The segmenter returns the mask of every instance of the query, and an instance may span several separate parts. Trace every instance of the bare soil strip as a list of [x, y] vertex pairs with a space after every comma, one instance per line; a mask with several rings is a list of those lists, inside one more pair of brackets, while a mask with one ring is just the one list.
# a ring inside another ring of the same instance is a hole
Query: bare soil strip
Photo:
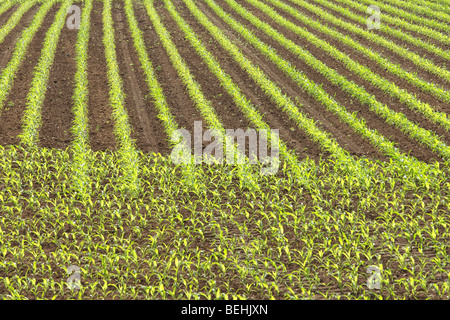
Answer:
[[[72, 111], [73, 103], [72, 97], [75, 84], [74, 79], [76, 71], [76, 63], [75, 48], [77, 40], [77, 30], [68, 28], [64, 24], [60, 37], [52, 67], [51, 68], [49, 81], [46, 95], [42, 109], [42, 126], [39, 135], [39, 144], [41, 147], [65, 149], [70, 146], [72, 140], [71, 131], [72, 123], [74, 116]], [[75, 4], [81, 6], [80, 4]]]
[[91, 31], [88, 49], [88, 88], [89, 92], [88, 113], [90, 126], [89, 135], [90, 144], [93, 151], [116, 150], [116, 141], [114, 133], [114, 121], [112, 117], [112, 109], [109, 103], [109, 90], [107, 76], [106, 62], [103, 43], [102, 16], [102, 2], [94, 1], [91, 16]]
[[119, 68], [124, 81], [124, 88], [126, 96], [126, 105], [132, 127], [134, 128], [133, 137], [137, 143], [137, 147], [144, 152], [151, 152], [167, 154], [169, 149], [163, 127], [157, 117], [156, 111], [150, 99], [144, 95], [148, 90], [142, 70], [140, 62], [135, 50], [122, 2], [116, 4], [116, 13], [114, 17], [114, 23], [117, 27], [116, 32]]
[[24, 111], [26, 108], [26, 98], [31, 85], [33, 70], [41, 55], [42, 45], [42, 39], [44, 39], [47, 32], [54, 20], [54, 17], [60, 5], [54, 5], [50, 10], [30, 44], [28, 51], [21, 66], [18, 71], [12, 88], [5, 103], [5, 107], [0, 116], [0, 145], [16, 145], [20, 143], [20, 139], [17, 137], [22, 131], [22, 118]]
[[[365, 119], [368, 127], [375, 129], [394, 142], [406, 153], [411, 151], [411, 155], [422, 161], [442, 161], [440, 156], [403, 133], [398, 129], [387, 124], [383, 119], [379, 117], [373, 112], [368, 110], [368, 107], [356, 101], [339, 87], [332, 84], [327, 79], [307, 65], [299, 60], [298, 58], [269, 37], [242, 18], [223, 1], [219, 1], [220, 5], [228, 12], [232, 14], [234, 18], [250, 29], [254, 30], [256, 36], [262, 41], [276, 49], [279, 54], [316, 83], [321, 84], [323, 89], [332, 96], [338, 102], [346, 107], [349, 112], [356, 112]], [[278, 26], [274, 23], [269, 18], [254, 7], [244, 6], [263, 21], [270, 24], [290, 39], [306, 49], [317, 58], [324, 62], [326, 65], [330, 66], [348, 79], [360, 85], [364, 86], [369, 93], [375, 95], [379, 101], [386, 104], [395, 110], [403, 112], [408, 116], [409, 108], [402, 106], [397, 108], [401, 110], [396, 110], [395, 106], [400, 104], [398, 102], [366, 81], [360, 79], [345, 68], [340, 62], [313, 46], [303, 42], [291, 31]], [[359, 134], [352, 133], [353, 138]]]
[[[344, 149], [348, 150], [350, 154], [358, 156], [364, 156], [381, 159], [386, 159], [379, 151], [359, 136], [355, 135], [353, 131], [339, 120], [337, 116], [329, 112], [324, 108], [314, 99], [300, 89], [296, 83], [289, 78], [264, 56], [248, 44], [243, 44], [244, 40], [237, 34], [206, 5], [198, 3], [198, 5], [211, 21], [225, 31], [228, 37], [234, 41], [239, 45], [245, 55], [257, 65], [294, 101], [298, 100], [302, 103], [301, 111], [310, 117], [318, 121], [317, 125], [323, 130], [331, 133], [338, 142]], [[288, 119], [288, 116], [274, 105], [268, 110], [275, 113], [279, 119]], [[289, 120], [291, 124], [285, 128], [296, 128], [298, 127], [294, 122]], [[258, 96], [268, 98], [264, 92]], [[218, 44], [213, 44], [217, 47], [221, 50]], [[319, 154], [323, 154], [322, 150]], [[201, 32], [197, 29], [196, 32]]]

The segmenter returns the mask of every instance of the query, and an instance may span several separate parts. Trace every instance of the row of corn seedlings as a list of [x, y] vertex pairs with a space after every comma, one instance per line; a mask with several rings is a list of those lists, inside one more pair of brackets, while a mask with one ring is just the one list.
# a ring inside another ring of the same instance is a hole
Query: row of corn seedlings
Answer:
[[68, 8], [69, 8], [72, 2], [71, 0], [63, 2], [57, 14], [53, 23], [48, 31], [44, 40], [40, 58], [38, 64], [34, 69], [31, 87], [27, 96], [27, 105], [23, 117], [23, 131], [20, 137], [23, 144], [29, 147], [36, 146], [39, 139], [39, 131], [41, 123], [41, 108], [44, 101], [47, 88], [47, 84], [59, 39], [60, 34], [65, 23]]
[[10, 9], [13, 5], [14, 4], [8, 1], [5, 2], [0, 2], [1, 3], [0, 10], [0, 15], [4, 13]]
[[[116, 179], [110, 176], [93, 189], [93, 202], [81, 207], [70, 192], [70, 152], [60, 150], [40, 149], [35, 155], [35, 161], [28, 162], [23, 147], [0, 147], [0, 184], [5, 185], [0, 191], [0, 272], [0, 299], [115, 299], [208, 298], [266, 299], [307, 298], [355, 299], [418, 298], [422, 297], [445, 298], [449, 293], [448, 281], [449, 261], [447, 240], [450, 233], [448, 210], [448, 167], [438, 181], [427, 190], [413, 184], [406, 187], [407, 178], [392, 176], [388, 163], [381, 163], [371, 189], [363, 190], [355, 185], [347, 188], [340, 183], [349, 176], [335, 173], [331, 163], [320, 163], [316, 186], [307, 192], [291, 182], [288, 173], [261, 180], [262, 193], [243, 193], [235, 186], [224, 186], [225, 179], [216, 179], [220, 185], [214, 185], [215, 175], [224, 176], [231, 174], [223, 167], [206, 169], [211, 195], [204, 199], [171, 190], [162, 198], [152, 192], [154, 184], [167, 187], [178, 183], [181, 176], [174, 173], [170, 160], [161, 156], [143, 155], [142, 197], [126, 200], [113, 185]], [[101, 170], [112, 171], [117, 169], [117, 155], [99, 152], [99, 160], [105, 165], [93, 167], [93, 175], [101, 179]], [[378, 291], [367, 288], [367, 266], [379, 267], [381, 287]], [[81, 286], [78, 291], [67, 287], [69, 265], [80, 267]], [[313, 198], [314, 206], [307, 200], [308, 196]], [[32, 188], [35, 183], [46, 188]]]
[[15, 76], [24, 58], [30, 44], [35, 34], [44, 20], [46, 15], [50, 9], [55, 3], [57, 1], [48, 1], [40, 7], [31, 24], [27, 29], [23, 31], [17, 42], [11, 58], [6, 67], [2, 71], [0, 75], [0, 112], [2, 111], [4, 102], [9, 92], [13, 85]]
[[[448, 159], [450, 155], [450, 149], [435, 133], [420, 127], [407, 119], [406, 115], [394, 111], [378, 101], [362, 87], [340, 75], [337, 71], [327, 66], [307, 51], [282, 35], [278, 31], [259, 19], [232, 0], [225, 0], [241, 15], [247, 19], [259, 29], [260, 29], [323, 75], [333, 83], [338, 85], [351, 96], [356, 98], [362, 103], [368, 105], [372, 110], [385, 119], [390, 124], [394, 124], [401, 130], [409, 135], [437, 152], [445, 158]], [[247, 0], [268, 14], [273, 20], [290, 28], [294, 32], [309, 40], [315, 45], [331, 53], [337, 58], [344, 62], [355, 72], [359, 74], [365, 79], [366, 71], [372, 73], [369, 69], [355, 62], [349, 57], [336, 49], [324, 41], [312, 35], [303, 29], [289, 22], [287, 22], [279, 16], [269, 7], [257, 1], [251, 0]], [[416, 105], [420, 102], [412, 101], [407, 105], [413, 105], [417, 108], [421, 108]], [[383, 79], [382, 82], [387, 86], [394, 85], [388, 81]], [[439, 114], [441, 119], [445, 114]], [[424, 104], [422, 110], [428, 105]], [[370, 76], [366, 80], [370, 81]]]
[[[378, 64], [386, 70], [395, 75], [405, 80], [425, 92], [428, 92], [445, 102], [450, 102], [450, 93], [443, 88], [433, 83], [423, 80], [417, 75], [411, 72], [406, 71], [398, 64], [392, 62], [388, 59], [368, 48], [362, 45], [351, 37], [334, 30], [310, 18], [291, 7], [278, 0], [271, 0], [270, 2], [277, 7], [282, 9], [298, 20], [312, 27], [316, 30], [319, 30], [325, 34], [334, 38], [346, 45], [354, 49]], [[333, 15], [323, 12], [322, 17], [330, 21], [338, 20]], [[450, 61], [450, 54], [446, 53], [447, 56]]]
[[211, 129], [215, 130], [217, 142], [222, 145], [225, 140], [226, 146], [225, 150], [228, 155], [229, 151], [236, 158], [234, 163], [238, 164], [237, 169], [241, 179], [242, 184], [254, 190], [258, 188], [256, 181], [249, 164], [249, 158], [245, 156], [226, 132], [210, 101], [207, 100], [203, 94], [200, 86], [195, 80], [173, 42], [171, 40], [171, 36], [163, 25], [153, 5], [153, 1], [144, 1], [148, 14], [170, 58], [173, 65], [177, 71], [180, 78], [186, 87], [191, 98]]
[[90, 170], [90, 157], [91, 149], [89, 145], [88, 111], [87, 109], [89, 96], [88, 85], [88, 47], [90, 31], [90, 17], [93, 0], [88, 0], [84, 2], [83, 12], [81, 17], [80, 28], [77, 35], [76, 54], [76, 62], [75, 87], [73, 97], [73, 112], [74, 116], [73, 125], [71, 130], [74, 138], [72, 146], [73, 156], [73, 174], [72, 172], [73, 185], [76, 192], [83, 197], [91, 195], [91, 179], [89, 174]]
[[103, 11], [103, 30], [104, 34], [103, 41], [107, 63], [107, 72], [110, 91], [110, 103], [113, 110], [113, 117], [115, 121], [115, 125], [114, 129], [116, 137], [120, 146], [119, 152], [121, 169], [120, 184], [123, 191], [133, 196], [138, 195], [140, 186], [139, 175], [139, 156], [135, 147], [135, 143], [131, 137], [131, 128], [129, 122], [128, 115], [125, 108], [125, 98], [123, 88], [123, 83], [120, 77], [119, 69], [117, 61], [113, 21], [111, 15], [111, 0], [105, 0]]
[[[418, 37], [411, 35], [402, 29], [391, 28], [387, 23], [383, 22], [380, 27], [381, 32], [409, 43], [445, 59], [450, 60], [450, 54], [448, 51], [441, 48]], [[336, 4], [323, 0], [314, 0], [318, 3], [329, 8], [354, 21], [365, 25], [367, 20], [366, 17], [356, 14]], [[430, 32], [422, 31], [423, 34], [430, 38], [432, 38], [443, 43], [448, 43], [449, 37], [439, 33], [435, 36], [436, 31], [429, 29]], [[333, 23], [347, 30], [351, 31], [354, 25], [346, 23], [340, 19], [336, 19], [333, 15]], [[325, 11], [314, 10], [313, 12], [319, 16], [329, 16], [329, 14]], [[411, 25], [414, 27], [419, 27], [415, 25]], [[407, 22], [402, 21], [403, 23]]]
[[[414, 23], [410, 23], [401, 17], [391, 16], [385, 13], [384, 12], [383, 17], [384, 24], [388, 23], [404, 28], [404, 29], [416, 32], [445, 44], [448, 44], [450, 40], [450, 37], [444, 33], [425, 26]], [[323, 0], [311, 0], [313, 1], [337, 11], [350, 19], [358, 17], [350, 11], [333, 3]], [[350, 1], [351, 0], [336, 0], [336, 2], [344, 4], [349, 7], [364, 14], [366, 13], [367, 7], [367, 3], [366, 5]], [[366, 19], [364, 19], [363, 25], [367, 24], [366, 23]], [[317, 13], [321, 10], [316, 10]]]

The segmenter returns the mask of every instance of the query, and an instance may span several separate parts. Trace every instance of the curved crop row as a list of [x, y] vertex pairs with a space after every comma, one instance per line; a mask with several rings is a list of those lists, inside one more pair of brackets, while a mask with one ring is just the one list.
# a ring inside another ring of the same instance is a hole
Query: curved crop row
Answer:
[[[406, 71], [399, 65], [390, 61], [386, 58], [370, 49], [362, 45], [351, 37], [334, 30], [321, 23], [315, 21], [297, 11], [292, 7], [285, 4], [278, 0], [267, 0], [273, 5], [287, 12], [292, 16], [315, 29], [335, 38], [342, 43], [362, 53], [366, 57], [377, 63], [382, 67], [393, 74], [407, 81], [418, 88], [426, 92], [428, 92], [445, 102], [450, 102], [450, 93], [439, 86], [421, 79], [416, 74]], [[328, 20], [326, 21], [332, 21], [335, 19], [333, 15], [330, 15], [324, 12], [322, 16]]]
[[92, 0], [86, 0], [81, 18], [80, 27], [77, 37], [76, 52], [76, 61], [75, 88], [73, 98], [73, 111], [74, 117], [72, 131], [74, 138], [72, 146], [73, 155], [72, 176], [75, 188], [78, 193], [84, 197], [91, 194], [90, 186], [89, 165], [89, 161], [91, 150], [89, 144], [88, 111], [87, 112], [88, 98], [88, 76], [87, 65], [88, 55], [88, 46], [90, 31], [90, 16], [92, 8]]
[[147, 12], [163, 45], [167, 52], [172, 63], [184, 85], [185, 85], [192, 100], [199, 111], [208, 124], [209, 127], [218, 133], [217, 139], [218, 143], [223, 145], [224, 140], [226, 144], [225, 151], [236, 156], [235, 160], [238, 164], [237, 171], [242, 183], [251, 188], [259, 188], [250, 170], [248, 159], [245, 155], [241, 153], [234, 142], [232, 137], [227, 134], [220, 120], [211, 104], [203, 94], [200, 86], [195, 80], [186, 64], [172, 41], [169, 33], [163, 25], [153, 5], [153, 0], [144, 0]]
[[325, 132], [318, 128], [313, 120], [306, 117], [291, 100], [288, 96], [286, 96], [278, 86], [268, 78], [269, 77], [243, 55], [239, 48], [228, 39], [219, 28], [212, 23], [195, 5], [191, 0], [184, 0], [188, 8], [200, 23], [205, 27], [221, 46], [229, 52], [233, 58], [241, 67], [281, 109], [285, 111], [294, 122], [305, 132], [315, 141], [319, 143], [323, 149], [329, 152], [336, 161], [340, 169], [350, 174], [350, 172], [356, 176], [363, 171], [358, 163], [345, 150], [340, 147], [338, 143]]
[[[331, 21], [335, 22], [339, 26], [347, 29], [354, 33], [364, 37], [370, 41], [387, 48], [394, 53], [413, 62], [416, 66], [437, 76], [445, 81], [450, 82], [450, 72], [446, 69], [438, 66], [428, 59], [424, 58], [408, 49], [398, 45], [376, 34], [363, 29], [350, 23], [344, 22], [338, 19], [332, 19]], [[323, 12], [318, 12], [317, 7], [311, 5], [299, 0], [290, 0], [290, 1], [308, 9], [308, 10], [317, 14], [325, 19], [329, 19]]]
[[44, 20], [47, 13], [57, 0], [52, 0], [54, 1], [49, 1], [42, 5], [39, 10], [30, 26], [22, 32], [21, 36], [17, 42], [11, 58], [6, 67], [2, 71], [0, 78], [0, 112], [2, 111], [4, 102], [14, 82], [15, 75], [19, 68], [23, 60], [28, 49], [28, 47], [34, 36], [37, 31]]
[[[238, 85], [234, 83], [229, 74], [223, 71], [219, 63], [209, 51], [205, 47], [195, 33], [177, 12], [170, 1], [165, 1], [167, 9], [185, 35], [186, 38], [208, 66], [209, 70], [218, 78], [224, 88], [233, 99], [233, 100], [245, 115], [248, 120], [257, 128], [261, 130], [266, 130], [266, 132], [270, 132], [270, 128], [268, 124], [263, 121], [261, 116], [252, 104], [241, 91]], [[299, 183], [306, 186], [309, 185], [308, 178], [305, 174], [304, 163], [300, 164], [294, 153], [288, 150], [284, 142], [279, 139], [279, 150], [282, 157], [289, 166], [290, 172], [298, 179]], [[270, 135], [267, 138], [269, 142], [271, 139]]]
[[[406, 21], [400, 17], [392, 16], [385, 13], [382, 16], [382, 21], [401, 27], [407, 30], [413, 31], [438, 41], [446, 45], [450, 44], [450, 37], [446, 34], [425, 26], [412, 23]], [[361, 17], [354, 14], [350, 11], [345, 8], [335, 5], [335, 4], [325, 0], [311, 0], [321, 4], [332, 9], [353, 20], [357, 17], [361, 20]], [[344, 4], [354, 9], [360, 11], [364, 16], [367, 9], [367, 5], [360, 4], [349, 0], [335, 0], [336, 2]], [[366, 18], [364, 18], [363, 26], [366, 24]], [[381, 24], [385, 27], [385, 22]]]
[[23, 131], [20, 137], [23, 144], [28, 147], [36, 146], [38, 142], [39, 132], [41, 121], [41, 108], [44, 101], [51, 67], [53, 62], [60, 34], [64, 25], [67, 11], [73, 0], [66, 0], [62, 5], [57, 14], [53, 23], [48, 31], [44, 40], [40, 58], [38, 63], [34, 70], [32, 83], [27, 98], [26, 109], [22, 120], [23, 122]]
[[[304, 90], [322, 104], [329, 110], [337, 115], [343, 121], [349, 125], [353, 130], [361, 135], [386, 154], [394, 159], [403, 163], [408, 163], [416, 165], [416, 160], [409, 157], [403, 154], [395, 147], [393, 143], [380, 134], [375, 130], [371, 130], [365, 125], [364, 120], [357, 118], [356, 115], [349, 112], [343, 106], [338, 103], [318, 85], [309, 79], [302, 73], [290, 65], [290, 63], [279, 56], [274, 49], [262, 42], [246, 28], [234, 19], [212, 0], [203, 0], [212, 8], [214, 12], [226, 22], [237, 32], [251, 44], [263, 53], [266, 57], [272, 61], [289, 76]], [[230, 3], [231, 7], [234, 4]]]
[[[374, 112], [386, 119], [388, 123], [394, 124], [409, 135], [433, 149], [446, 158], [450, 158], [450, 148], [434, 133], [428, 130], [421, 128], [412, 122], [408, 120], [404, 114], [395, 112], [379, 102], [362, 87], [348, 80], [333, 69], [328, 67], [322, 62], [314, 57], [308, 52], [285, 37], [269, 25], [263, 22], [245, 9], [233, 0], [224, 0], [231, 6], [242, 16], [247, 19], [259, 29], [263, 31], [327, 78], [333, 83], [338, 85], [345, 91], [353, 97], [356, 97], [361, 103], [369, 105]], [[318, 47], [323, 48], [337, 58], [351, 66], [351, 70], [365, 78], [363, 75], [373, 73], [367, 68], [357, 64], [347, 56], [334, 48], [323, 40], [319, 39], [303, 29], [277, 15], [275, 11], [269, 7], [256, 0], [247, 0], [267, 14], [276, 22], [284, 25], [289, 28], [294, 32], [309, 40]], [[420, 105], [412, 101], [401, 101], [412, 105], [421, 111], [434, 116], [433, 120], [438, 120], [443, 123], [445, 114], [440, 116], [434, 112], [428, 112], [426, 108], [428, 105]], [[386, 79], [382, 84], [391, 85]]]
[[103, 40], [107, 65], [107, 75], [110, 89], [109, 96], [111, 106], [113, 110], [112, 114], [115, 121], [114, 132], [120, 147], [119, 153], [121, 173], [120, 180], [120, 184], [123, 191], [133, 196], [138, 195], [140, 190], [139, 171], [139, 156], [135, 147], [135, 143], [131, 137], [131, 127], [129, 123], [128, 115], [125, 108], [125, 97], [123, 89], [123, 85], [119, 70], [116, 54], [116, 50], [113, 21], [111, 15], [111, 6], [112, 0], [105, 0], [103, 11]]

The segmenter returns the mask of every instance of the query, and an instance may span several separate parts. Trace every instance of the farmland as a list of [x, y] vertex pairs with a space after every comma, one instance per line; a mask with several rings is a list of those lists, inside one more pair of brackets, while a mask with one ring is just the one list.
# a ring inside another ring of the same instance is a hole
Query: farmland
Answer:
[[[376, 3], [381, 13], [380, 28], [369, 28], [367, 8], [375, 3], [368, 0], [50, 0], [0, 1], [0, 299], [448, 299], [450, 295], [450, 119], [450, 0], [381, 0]], [[207, 149], [211, 140], [196, 141], [196, 134], [213, 132], [235, 163], [199, 160], [196, 154], [176, 158], [173, 151], [180, 141], [180, 128], [194, 137], [194, 148]], [[251, 162], [250, 147], [242, 149], [227, 132], [240, 129], [267, 133], [266, 140], [276, 170], [268, 174], [266, 161]]]

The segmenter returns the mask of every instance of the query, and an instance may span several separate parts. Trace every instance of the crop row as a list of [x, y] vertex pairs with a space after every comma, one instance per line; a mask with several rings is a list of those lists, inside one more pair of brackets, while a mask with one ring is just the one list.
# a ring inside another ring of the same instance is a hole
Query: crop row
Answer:
[[223, 141], [225, 141], [227, 156], [230, 152], [234, 159], [233, 163], [239, 164], [237, 171], [242, 184], [252, 189], [259, 188], [249, 166], [249, 160], [235, 144], [232, 137], [227, 134], [219, 118], [211, 104], [203, 94], [200, 85], [196, 82], [187, 65], [182, 58], [171, 39], [171, 37], [167, 30], [163, 25], [153, 5], [153, 1], [144, 1], [148, 14], [162, 43], [166, 50], [172, 63], [184, 85], [186, 86], [190, 97], [201, 114], [208, 124], [209, 128], [213, 130], [217, 143], [223, 146]]
[[435, 19], [439, 19], [447, 22], [450, 21], [450, 15], [442, 11], [445, 10], [446, 12], [449, 8], [434, 5], [432, 9], [428, 7], [429, 3], [428, 2], [427, 6], [421, 5], [417, 5], [413, 3], [401, 0], [390, 0], [385, 4], [392, 4], [396, 6], [396, 8], [400, 7], [401, 8], [408, 8], [408, 10], [421, 14], [426, 15], [434, 20]]
[[[178, 130], [178, 125], [174, 117], [171, 112], [162, 88], [158, 80], [152, 63], [149, 57], [143, 37], [142, 32], [139, 28], [138, 24], [134, 15], [133, 5], [132, 0], [125, 0], [124, 7], [133, 41], [148, 87], [149, 92], [158, 113], [158, 117], [162, 123], [166, 134], [171, 140], [171, 142], [178, 142], [183, 138]], [[196, 193], [203, 188], [201, 179], [199, 179], [197, 167], [192, 163], [190, 164], [182, 165], [181, 170], [183, 178], [181, 185], [189, 187], [192, 192]]]
[[21, 36], [17, 42], [11, 58], [7, 65], [2, 71], [0, 78], [0, 112], [2, 111], [4, 102], [14, 82], [15, 75], [21, 64], [23, 60], [28, 49], [29, 45], [35, 34], [44, 20], [47, 13], [56, 1], [55, 0], [44, 3], [41, 7], [38, 12], [35, 16], [30, 26], [22, 32]]
[[0, 8], [0, 15], [4, 13], [11, 8], [13, 4], [10, 2], [0, 2], [1, 3]]
[[[262, 30], [313, 68], [322, 74], [333, 83], [338, 85], [345, 91], [352, 96], [357, 98], [361, 103], [369, 105], [373, 111], [387, 120], [387, 122], [395, 125], [405, 132], [409, 134], [414, 138], [440, 153], [445, 159], [450, 156], [449, 148], [440, 139], [436, 134], [432, 132], [419, 127], [407, 119], [403, 113], [395, 112], [379, 102], [362, 87], [347, 79], [335, 70], [326, 66], [323, 62], [315, 58], [308, 52], [285, 37], [267, 24], [264, 23], [253, 15], [239, 6], [232, 0], [224, 0], [233, 4], [234, 8], [243, 16], [248, 19], [258, 28]], [[430, 118], [430, 120], [447, 125], [448, 122], [445, 114], [440, 113], [430, 110], [428, 105], [416, 100], [415, 97], [403, 90], [398, 88], [387, 80], [383, 79], [366, 67], [357, 63], [349, 57], [326, 42], [320, 39], [303, 29], [290, 22], [283, 19], [272, 9], [256, 0], [246, 0], [259, 8], [271, 17], [274, 21], [287, 27], [297, 34], [308, 40], [317, 47], [322, 49], [330, 54], [337, 59], [343, 62], [346, 67], [364, 79], [373, 83], [391, 95], [397, 97], [402, 102], [415, 109], [420, 111]]]
[[[419, 0], [410, 0], [407, 2], [394, 0], [396, 1], [392, 1], [392, 3], [400, 4], [400, 5], [404, 6], [406, 5], [408, 7], [413, 6], [418, 10], [420, 10], [420, 8], [425, 8], [429, 14], [431, 14], [435, 12], [445, 12], [450, 13], [450, 9], [449, 4], [445, 0], [441, 1], [431, 2], [433, 1]], [[386, 2], [390, 2], [389, 0]]]
[[335, 160], [337, 170], [341, 170], [350, 176], [357, 177], [364, 174], [365, 170], [362, 163], [358, 162], [339, 146], [339, 144], [327, 133], [318, 128], [313, 120], [305, 116], [297, 107], [302, 105], [298, 102], [297, 105], [287, 96], [282, 91], [272, 80], [246, 57], [242, 53], [238, 47], [224, 35], [224, 33], [207, 18], [195, 5], [192, 1], [186, 0], [185, 3], [189, 9], [196, 18], [210, 33], [214, 38], [232, 57], [241, 67], [261, 88], [280, 109], [287, 113], [290, 118], [297, 124], [300, 129], [310, 136], [312, 140], [318, 142], [324, 150], [330, 152], [331, 158]]
[[[244, 38], [252, 45], [259, 50], [289, 76], [304, 90], [322, 104], [329, 110], [335, 113], [339, 118], [350, 126], [353, 130], [366, 138], [373, 144], [386, 154], [401, 162], [413, 161], [399, 152], [392, 142], [386, 139], [375, 130], [371, 130], [367, 128], [363, 120], [358, 119], [355, 114], [348, 112], [345, 108], [337, 102], [319, 85], [315, 83], [277, 54], [275, 50], [262, 42], [247, 29], [237, 22], [229, 15], [225, 13], [221, 7], [216, 4], [211, 0], [205, 0], [215, 13], [225, 21]], [[230, 2], [231, 7], [235, 4]]]
[[17, 9], [8, 21], [0, 30], [0, 42], [1, 44], [4, 40], [4, 39], [12, 29], [14, 29], [16, 25], [17, 25], [21, 18], [36, 2], [36, 0], [31, 0], [33, 1], [26, 2], [21, 5], [18, 10]]

